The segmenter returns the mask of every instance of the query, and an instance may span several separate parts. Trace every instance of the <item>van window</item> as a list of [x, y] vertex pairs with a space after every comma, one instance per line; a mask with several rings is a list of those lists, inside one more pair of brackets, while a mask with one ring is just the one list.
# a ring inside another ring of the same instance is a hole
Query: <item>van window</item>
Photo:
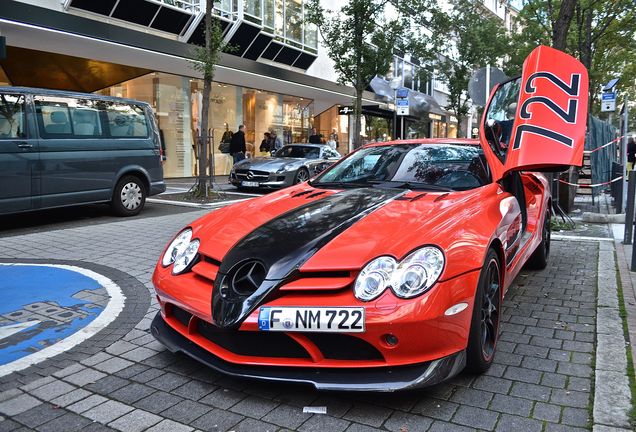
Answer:
[[99, 101], [88, 99], [77, 98], [45, 97], [37, 96], [35, 99], [36, 110], [40, 131], [43, 138], [71, 138], [102, 137], [102, 129], [98, 107]]
[[35, 97], [36, 112], [40, 131], [43, 138], [48, 138], [71, 137], [72, 131], [68, 106], [69, 99], [65, 98], [51, 98]]
[[0, 94], [0, 140], [5, 139], [18, 139], [26, 137], [25, 128], [25, 119], [24, 96], [20, 95], [6, 94]]
[[141, 106], [129, 104], [107, 103], [106, 110], [108, 121], [108, 127], [111, 137], [148, 137], [148, 127], [144, 110]]

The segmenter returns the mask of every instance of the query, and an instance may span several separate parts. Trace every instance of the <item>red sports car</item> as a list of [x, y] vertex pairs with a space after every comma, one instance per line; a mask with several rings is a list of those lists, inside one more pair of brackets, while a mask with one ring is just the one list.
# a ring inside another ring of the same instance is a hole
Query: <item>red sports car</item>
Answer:
[[571, 56], [547, 47], [538, 47], [525, 62], [523, 76], [499, 85], [493, 92], [485, 112], [479, 140], [443, 139], [400, 141], [368, 145], [356, 151], [310, 181], [256, 199], [231, 205], [206, 215], [181, 231], [166, 249], [152, 276], [161, 310], [151, 325], [153, 335], [173, 352], [180, 351], [226, 374], [264, 379], [310, 383], [320, 389], [393, 391], [438, 383], [467, 368], [478, 373], [486, 370], [493, 361], [499, 330], [501, 305], [506, 291], [523, 265], [545, 268], [550, 250], [550, 195], [547, 181], [536, 170], [559, 170], [566, 166], [581, 164], [587, 114], [587, 70]]

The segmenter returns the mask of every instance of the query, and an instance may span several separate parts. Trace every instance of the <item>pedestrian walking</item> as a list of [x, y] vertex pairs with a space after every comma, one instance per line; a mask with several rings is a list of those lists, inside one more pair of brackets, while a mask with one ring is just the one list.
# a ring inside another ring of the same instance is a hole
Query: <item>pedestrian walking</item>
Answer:
[[634, 137], [630, 137], [628, 141], [627, 149], [628, 163], [628, 170], [630, 171], [634, 169], [634, 166], [636, 162], [636, 142], [634, 139]]
[[271, 150], [271, 136], [270, 132], [264, 132], [264, 137], [259, 147], [259, 151], [262, 152], [269, 153]]
[[339, 138], [336, 128], [332, 129], [332, 133], [330, 135], [330, 141], [336, 142], [335, 143], [335, 148], [337, 149], [339, 146]]
[[282, 144], [281, 139], [277, 137], [277, 133], [274, 129], [272, 132], [271, 130], [271, 138], [270, 136], [271, 142], [271, 149], [272, 151], [276, 151], [282, 148]]
[[230, 153], [233, 158], [233, 162], [236, 163], [244, 159], [245, 159], [246, 145], [244, 129], [244, 125], [240, 125], [237, 132], [233, 134], [230, 144]]
[[322, 142], [322, 135], [318, 134], [317, 130], [316, 128], [312, 128], [312, 132], [308, 139], [309, 143], [316, 144], [321, 144]]

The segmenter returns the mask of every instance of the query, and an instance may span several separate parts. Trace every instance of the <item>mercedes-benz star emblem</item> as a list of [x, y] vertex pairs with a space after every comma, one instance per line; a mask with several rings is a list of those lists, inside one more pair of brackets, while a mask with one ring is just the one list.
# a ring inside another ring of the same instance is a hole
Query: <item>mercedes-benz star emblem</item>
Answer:
[[265, 279], [266, 273], [264, 265], [258, 261], [248, 261], [238, 267], [231, 279], [231, 289], [237, 294], [241, 296], [249, 296], [257, 290]]
[[246, 175], [247, 179], [251, 179], [250, 180], [254, 178], [254, 173], [252, 171], [248, 171]]

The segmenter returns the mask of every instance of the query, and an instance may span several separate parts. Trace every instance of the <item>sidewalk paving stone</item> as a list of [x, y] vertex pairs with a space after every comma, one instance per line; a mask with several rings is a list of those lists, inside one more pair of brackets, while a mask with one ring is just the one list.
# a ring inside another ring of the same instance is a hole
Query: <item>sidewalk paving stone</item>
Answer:
[[[97, 344], [81, 346], [50, 376], [23, 374], [20, 379], [27, 384], [20, 390], [1, 380], [0, 411], [6, 418], [1, 424], [12, 425], [13, 417], [42, 405], [42, 413], [55, 404], [61, 414], [40, 426], [63, 431], [66, 420], [70, 431], [83, 423], [82, 432], [105, 430], [191, 431], [292, 430], [326, 432], [380, 430], [397, 432], [484, 430], [511, 431], [576, 431], [588, 429], [588, 406], [593, 377], [592, 360], [595, 350], [597, 267], [589, 263], [598, 253], [598, 243], [591, 242], [553, 241], [550, 264], [545, 270], [537, 272], [523, 270], [508, 292], [503, 307], [500, 344], [493, 366], [482, 377], [463, 373], [448, 382], [425, 390], [389, 395], [322, 393], [304, 386], [262, 383], [224, 376], [181, 355], [172, 354], [163, 348], [147, 330], [157, 308], [150, 279], [156, 260], [172, 235], [204, 212], [198, 211], [146, 219], [117, 219], [110, 223], [2, 238], [8, 258], [81, 260], [128, 271], [135, 278], [138, 297], [147, 302], [131, 304], [138, 312], [136, 320], [113, 330]], [[302, 412], [302, 406], [327, 406], [327, 415], [310, 415]], [[144, 248], [131, 248], [113, 241], [122, 232], [127, 232], [128, 244], [143, 244]], [[23, 397], [20, 409], [10, 401]], [[21, 246], [26, 242], [40, 246], [26, 249]], [[43, 373], [52, 366], [48, 365], [37, 370]], [[41, 399], [50, 400], [52, 405], [42, 404]]]

